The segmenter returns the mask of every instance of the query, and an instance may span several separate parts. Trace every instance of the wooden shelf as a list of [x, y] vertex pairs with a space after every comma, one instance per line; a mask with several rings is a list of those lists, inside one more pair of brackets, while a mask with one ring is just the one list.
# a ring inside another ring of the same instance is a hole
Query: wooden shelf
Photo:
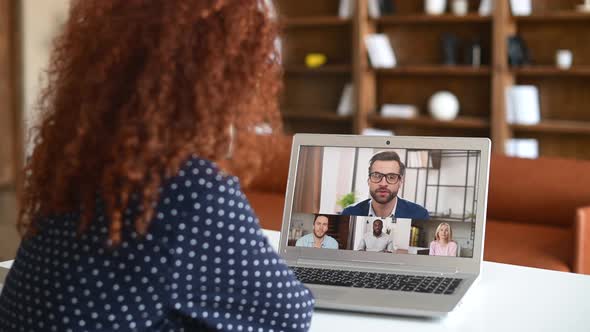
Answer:
[[555, 22], [586, 22], [590, 23], [590, 13], [585, 13], [573, 11], [560, 11], [558, 12], [551, 12], [529, 15], [531, 16], [513, 16], [514, 20], [519, 23], [532, 23]]
[[[532, 16], [512, 16], [509, 0], [497, 0], [490, 15], [478, 15], [479, 1], [470, 1], [468, 15], [460, 16], [449, 14], [425, 15], [423, 1], [396, 1], [395, 13], [375, 18], [370, 17], [366, 0], [354, 1], [356, 7], [349, 20], [337, 17], [339, 0], [278, 0], [279, 20], [285, 29], [282, 45], [285, 87], [282, 101], [284, 126], [292, 132], [359, 134], [366, 128], [374, 127], [393, 130], [400, 135], [418, 136], [429, 135], [488, 137], [492, 139], [494, 152], [505, 153], [505, 143], [511, 138], [532, 137], [538, 139], [541, 155], [585, 159], [590, 159], [590, 119], [586, 113], [590, 75], [590, 47], [584, 38], [590, 34], [590, 13], [576, 12], [575, 7], [583, 0], [535, 0]], [[505, 89], [516, 84], [536, 85], [539, 91], [539, 105], [543, 112], [543, 119], [551, 119], [534, 126], [512, 125], [506, 122]], [[390, 69], [371, 68], [363, 38], [372, 33], [381, 33], [387, 35], [399, 65]], [[463, 115], [452, 121], [435, 121], [425, 109], [429, 99], [436, 91], [451, 91], [460, 101]], [[442, 64], [442, 40], [446, 34], [457, 36], [457, 59], [470, 58], [466, 51], [476, 41], [481, 47], [482, 66], [476, 67], [466, 65], [448, 66]], [[524, 40], [535, 65], [510, 68], [508, 61], [508, 38], [516, 34]], [[417, 105], [419, 116], [410, 119], [381, 117], [378, 108], [387, 103]], [[344, 87], [349, 83], [355, 84], [354, 116], [339, 117], [336, 110]], [[564, 70], [555, 67], [555, 57], [557, 49], [570, 49], [574, 59], [572, 68]], [[306, 69], [304, 59], [309, 52], [322, 52], [329, 60], [323, 67]]]
[[434, 65], [423, 65], [419, 66], [402, 66], [389, 69], [374, 69], [379, 74], [404, 75], [432, 75], [455, 76], [488, 76], [491, 74], [491, 70], [489, 66], [474, 67], [470, 66], [456, 66]]
[[305, 111], [285, 110], [281, 112], [283, 118], [293, 120], [315, 120], [319, 121], [342, 122], [352, 122], [352, 115], [345, 116], [341, 116], [336, 114], [336, 110], [332, 111], [327, 110]]
[[329, 26], [341, 26], [348, 25], [353, 21], [350, 19], [343, 19], [337, 16], [313, 16], [311, 17], [283, 18], [279, 21], [285, 28], [300, 27], [306, 27]]
[[483, 16], [476, 14], [470, 14], [463, 16], [458, 16], [449, 14], [441, 15], [427, 15], [419, 14], [417, 15], [393, 15], [385, 16], [375, 19], [375, 23], [383, 25], [410, 24], [421, 24], [444, 23], [451, 23], [455, 24], [466, 23], [491, 23], [491, 16]]
[[560, 69], [554, 66], [528, 66], [526, 67], [516, 68], [512, 68], [511, 72], [516, 75], [521, 76], [561, 76], [559, 77], [568, 76], [575, 76], [573, 77], [582, 76], [590, 76], [590, 66], [585, 66], [573, 67], [569, 69]]
[[352, 71], [352, 65], [343, 65], [331, 64], [315, 68], [310, 68], [304, 65], [284, 65], [284, 72], [287, 73], [301, 74], [316, 73], [345, 74], [350, 74]]
[[384, 117], [377, 115], [373, 115], [369, 118], [374, 124], [381, 125], [387, 125], [400, 126], [398, 125], [416, 126], [434, 128], [457, 129], [489, 129], [490, 124], [488, 120], [483, 118], [469, 117], [459, 117], [451, 121], [441, 121], [425, 116], [421, 116], [414, 118], [404, 119], [406, 118], [396, 118]]
[[540, 123], [535, 125], [519, 125], [513, 124], [509, 127], [516, 132], [521, 133], [532, 133], [543, 134], [547, 133], [562, 134], [579, 134], [590, 135], [590, 122], [574, 121], [550, 120], [545, 120]]

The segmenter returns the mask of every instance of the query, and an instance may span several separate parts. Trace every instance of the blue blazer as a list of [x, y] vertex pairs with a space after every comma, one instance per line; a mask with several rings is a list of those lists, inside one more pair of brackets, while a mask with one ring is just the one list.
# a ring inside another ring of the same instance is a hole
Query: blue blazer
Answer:
[[[428, 211], [423, 207], [419, 205], [397, 197], [397, 204], [395, 214], [394, 216], [397, 218], [405, 218], [423, 220], [428, 220], [429, 216]], [[356, 204], [348, 206], [342, 211], [341, 215], [368, 216], [369, 212], [369, 205], [370, 199], [367, 199]]]

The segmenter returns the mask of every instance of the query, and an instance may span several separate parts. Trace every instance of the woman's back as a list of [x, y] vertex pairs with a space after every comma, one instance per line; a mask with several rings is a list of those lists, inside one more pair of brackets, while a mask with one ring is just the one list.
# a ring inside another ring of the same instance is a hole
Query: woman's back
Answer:
[[250, 331], [308, 330], [314, 302], [310, 292], [296, 279], [269, 245], [262, 234], [255, 216], [241, 190], [237, 178], [223, 175], [212, 162], [192, 157], [176, 175], [164, 182], [153, 219], [144, 237], [133, 230], [134, 216], [144, 208], [134, 198], [125, 212], [121, 243], [109, 248], [109, 223], [99, 202], [95, 219], [84, 234], [78, 235], [79, 213], [49, 217], [42, 223], [36, 235], [23, 241], [0, 298], [0, 331], [129, 331], [176, 331], [200, 329]]

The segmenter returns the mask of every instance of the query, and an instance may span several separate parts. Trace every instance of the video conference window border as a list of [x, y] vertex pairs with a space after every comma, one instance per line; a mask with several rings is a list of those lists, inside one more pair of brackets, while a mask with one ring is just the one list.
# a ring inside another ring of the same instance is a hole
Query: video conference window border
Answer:
[[[475, 150], [454, 150], [400, 149], [396, 148], [376, 149], [349, 147], [333, 147], [301, 146], [299, 156], [291, 223], [289, 229], [289, 246], [302, 246], [328, 249], [359, 250], [359, 244], [363, 238], [365, 250], [397, 254], [414, 254], [438, 256], [473, 257], [473, 248], [479, 172], [481, 153]], [[323, 221], [322, 225], [314, 226], [319, 215]], [[462, 178], [463, 185], [448, 182]], [[319, 186], [319, 190], [309, 191], [310, 186]], [[363, 184], [367, 189], [358, 190]], [[422, 205], [415, 203], [420, 198]], [[378, 224], [373, 231], [374, 222]]]

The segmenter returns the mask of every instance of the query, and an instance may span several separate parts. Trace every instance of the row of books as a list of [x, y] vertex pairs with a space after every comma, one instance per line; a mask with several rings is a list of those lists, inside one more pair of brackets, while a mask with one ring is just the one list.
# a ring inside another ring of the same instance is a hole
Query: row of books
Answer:
[[[508, 123], [512, 124], [531, 125], [538, 124], [541, 118], [540, 111], [540, 100], [538, 88], [532, 85], [515, 85], [506, 88], [506, 119]], [[522, 158], [538, 158], [539, 154], [539, 144], [537, 139], [529, 138], [512, 138], [505, 141], [505, 151], [507, 155]]]
[[423, 241], [419, 241], [421, 240], [422, 229], [420, 227], [416, 226], [412, 226], [410, 232], [410, 243], [409, 245], [413, 247], [417, 247], [421, 246], [419, 244]]
[[536, 159], [539, 155], [539, 144], [537, 139], [527, 138], [520, 138], [516, 139], [515, 138], [507, 140], [505, 144], [505, 151], [507, 155], [516, 157]]
[[539, 123], [541, 118], [540, 111], [540, 105], [539, 92], [537, 87], [533, 85], [515, 85], [513, 86], [507, 87], [505, 94], [506, 104], [506, 119], [508, 123], [513, 124], [533, 125]]

